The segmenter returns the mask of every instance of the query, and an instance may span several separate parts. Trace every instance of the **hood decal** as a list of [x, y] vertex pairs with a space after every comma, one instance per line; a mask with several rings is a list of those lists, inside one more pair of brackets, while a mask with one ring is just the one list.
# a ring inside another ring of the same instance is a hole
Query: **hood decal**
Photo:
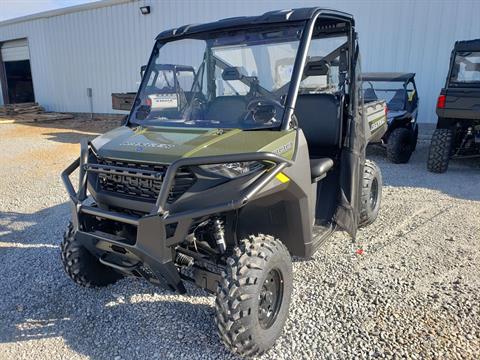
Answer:
[[176, 144], [157, 143], [147, 142], [138, 142], [126, 141], [118, 145], [120, 146], [127, 147], [135, 147], [136, 149], [141, 148], [143, 149], [148, 148], [157, 148], [169, 150], [176, 146], [174, 145]]

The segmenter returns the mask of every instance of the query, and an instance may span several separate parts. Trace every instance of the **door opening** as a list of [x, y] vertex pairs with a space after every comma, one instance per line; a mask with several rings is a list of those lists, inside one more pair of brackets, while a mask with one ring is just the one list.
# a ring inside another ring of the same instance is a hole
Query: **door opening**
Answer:
[[4, 102], [8, 104], [31, 102], [35, 102], [32, 76], [30, 62], [30, 57], [28, 43], [28, 39], [22, 39], [7, 41], [0, 44], [0, 78]]
[[30, 64], [30, 60], [22, 60], [20, 61], [9, 61], [4, 63], [7, 83], [8, 95], [8, 99], [11, 104], [18, 103], [35, 102]]

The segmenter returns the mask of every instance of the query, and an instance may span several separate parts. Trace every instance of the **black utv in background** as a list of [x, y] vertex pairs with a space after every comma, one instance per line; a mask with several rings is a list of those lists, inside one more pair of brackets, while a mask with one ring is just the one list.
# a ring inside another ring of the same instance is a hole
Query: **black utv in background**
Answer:
[[365, 103], [376, 101], [383, 98], [387, 104], [387, 114], [388, 128], [381, 140], [386, 147], [387, 153], [387, 158], [394, 163], [407, 163], [416, 147], [418, 136], [418, 130], [417, 119], [419, 99], [413, 73], [383, 72], [362, 73], [364, 97]]
[[480, 157], [480, 39], [467, 41], [457, 41], [451, 54], [450, 66], [445, 86], [441, 91], [437, 103], [437, 110], [438, 120], [437, 127], [432, 137], [428, 158], [427, 166], [429, 171], [439, 173], [446, 172], [450, 158]]

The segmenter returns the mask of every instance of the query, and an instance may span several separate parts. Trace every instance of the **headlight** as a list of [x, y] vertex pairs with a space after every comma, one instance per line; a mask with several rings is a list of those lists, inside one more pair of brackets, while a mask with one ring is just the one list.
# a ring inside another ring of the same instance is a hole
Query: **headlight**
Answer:
[[206, 171], [214, 173], [231, 179], [245, 175], [262, 169], [266, 166], [263, 163], [255, 161], [248, 162], [244, 162], [226, 163], [221, 164], [201, 165], [200, 168]]

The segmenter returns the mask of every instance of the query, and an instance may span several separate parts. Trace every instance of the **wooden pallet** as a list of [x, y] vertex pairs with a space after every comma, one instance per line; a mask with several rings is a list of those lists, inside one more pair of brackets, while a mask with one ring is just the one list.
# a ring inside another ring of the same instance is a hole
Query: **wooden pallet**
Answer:
[[37, 114], [20, 114], [12, 116], [12, 115], [5, 116], [0, 114], [0, 124], [11, 123], [20, 123], [37, 122], [50, 121], [71, 119], [75, 117], [71, 114], [63, 113], [41, 113]]
[[9, 104], [0, 106], [0, 115], [7, 115], [28, 114], [36, 114], [43, 113], [44, 109], [36, 103], [21, 103], [17, 104]]
[[64, 113], [44, 112], [44, 109], [37, 103], [20, 103], [16, 104], [8, 104], [0, 106], [0, 123], [30, 122], [45, 121], [50, 121], [68, 119], [72, 119], [73, 115]]

